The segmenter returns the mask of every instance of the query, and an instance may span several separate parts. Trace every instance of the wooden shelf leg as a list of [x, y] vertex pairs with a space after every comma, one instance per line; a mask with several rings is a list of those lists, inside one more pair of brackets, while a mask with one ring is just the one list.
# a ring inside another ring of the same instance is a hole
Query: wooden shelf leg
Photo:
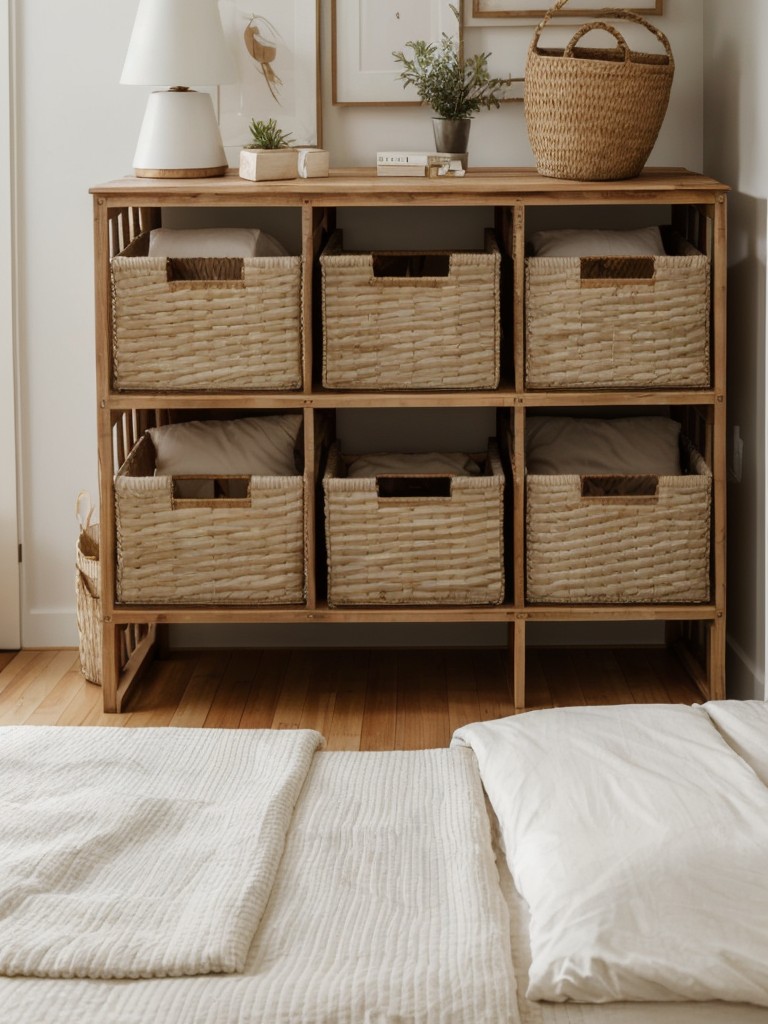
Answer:
[[135, 685], [154, 658], [157, 648], [157, 627], [154, 623], [146, 626], [146, 633], [134, 648], [119, 675], [116, 705], [119, 712], [124, 710], [128, 697]]
[[510, 680], [510, 690], [516, 712], [525, 710], [525, 659], [526, 653], [525, 642], [525, 619], [517, 618], [508, 627], [509, 664]]
[[718, 613], [715, 619], [707, 628], [706, 654], [707, 664], [707, 675], [709, 686], [709, 700], [722, 700], [726, 698], [725, 673], [726, 635], [724, 615]]
[[105, 713], [115, 713], [119, 711], [118, 702], [118, 690], [121, 666], [119, 627], [113, 624], [111, 620], [104, 620], [102, 624], [102, 683], [103, 709]]

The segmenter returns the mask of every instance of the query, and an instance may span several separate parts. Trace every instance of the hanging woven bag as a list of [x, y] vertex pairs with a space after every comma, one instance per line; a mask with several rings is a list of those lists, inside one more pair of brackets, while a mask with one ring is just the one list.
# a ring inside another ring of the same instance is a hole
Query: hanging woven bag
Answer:
[[[101, 591], [99, 553], [99, 525], [90, 523], [93, 512], [90, 496], [85, 492], [79, 492], [76, 503], [76, 516], [80, 527], [76, 549], [76, 606], [81, 670], [84, 677], [90, 682], [101, 684]], [[89, 503], [83, 518], [80, 509], [84, 498]]]
[[[641, 16], [628, 10], [609, 9], [598, 12], [601, 18], [637, 22], [659, 39], [667, 52], [658, 55], [632, 51], [617, 28], [601, 19], [581, 26], [564, 49], [547, 49], [539, 46], [540, 34], [551, 18], [562, 9], [569, 0], [557, 0], [537, 28], [529, 48], [525, 75], [524, 102], [529, 137], [539, 173], [549, 177], [590, 181], [625, 179], [639, 175], [654, 145], [666, 112], [674, 71], [674, 61], [668, 38]], [[585, 34], [600, 28], [614, 36], [618, 45], [610, 50], [575, 47]]]

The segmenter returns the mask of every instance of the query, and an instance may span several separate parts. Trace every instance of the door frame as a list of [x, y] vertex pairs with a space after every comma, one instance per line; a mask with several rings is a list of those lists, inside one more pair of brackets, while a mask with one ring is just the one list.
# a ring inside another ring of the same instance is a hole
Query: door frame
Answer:
[[0, 0], [0, 153], [7, 153], [9, 158], [0, 160], [0, 582], [0, 649], [18, 649], [21, 645], [20, 606], [20, 549], [17, 476], [17, 440], [16, 395], [17, 391], [16, 324], [15, 185], [15, 162], [14, 147], [15, 123], [13, 39], [14, 35], [13, 0]]

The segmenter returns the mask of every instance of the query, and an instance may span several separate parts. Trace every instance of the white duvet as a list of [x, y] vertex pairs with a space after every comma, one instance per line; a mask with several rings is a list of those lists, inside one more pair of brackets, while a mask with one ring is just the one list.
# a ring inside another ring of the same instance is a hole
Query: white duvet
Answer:
[[[768, 788], [714, 726], [705, 709], [680, 706], [633, 705], [620, 707], [571, 708], [537, 712], [459, 729], [453, 742], [470, 744], [477, 756], [484, 784], [500, 823], [507, 860], [516, 885], [530, 909], [531, 964], [527, 997], [532, 1000], [603, 1002], [617, 1001], [726, 1000], [768, 1006]], [[748, 733], [742, 718], [722, 708], [720, 729]]]
[[11, 727], [0, 730], [0, 974], [60, 978], [127, 978], [176, 976], [241, 970], [272, 888], [295, 804], [322, 737], [316, 731], [265, 731]]

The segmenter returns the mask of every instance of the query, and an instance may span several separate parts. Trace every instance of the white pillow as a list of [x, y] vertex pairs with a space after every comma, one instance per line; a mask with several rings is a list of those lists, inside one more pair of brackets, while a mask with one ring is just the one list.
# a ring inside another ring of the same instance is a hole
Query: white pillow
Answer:
[[259, 229], [251, 228], [167, 229], [161, 228], [150, 231], [148, 256], [169, 257], [232, 257], [249, 258], [267, 256], [287, 256], [288, 252], [276, 239]]
[[679, 446], [680, 424], [666, 417], [645, 416], [611, 419], [567, 417], [529, 416], [526, 421], [526, 467], [530, 474], [554, 475], [585, 474], [646, 474], [662, 476], [681, 475]]
[[708, 715], [722, 737], [735, 752], [750, 765], [764, 785], [768, 786], [768, 703], [756, 700], [724, 700], [720, 701], [710, 701], [702, 705], [703, 709]]
[[360, 455], [348, 464], [347, 476], [351, 478], [371, 478], [380, 475], [423, 474], [436, 474], [456, 476], [480, 475], [481, 469], [477, 462], [469, 456], [461, 453], [436, 453], [382, 454]]
[[580, 1002], [714, 1000], [768, 1004], [768, 789], [720, 736], [702, 709], [676, 705], [632, 705], [607, 707], [578, 707], [529, 712], [512, 718], [466, 726], [456, 731], [451, 745], [468, 743], [476, 754], [483, 783], [500, 824], [507, 860], [517, 887], [530, 909], [531, 962], [528, 999]]
[[665, 251], [660, 231], [657, 226], [628, 230], [587, 230], [571, 229], [540, 231], [532, 234], [531, 243], [536, 257], [584, 257], [593, 256], [604, 257], [625, 256], [664, 255]]
[[[231, 475], [254, 476], [297, 476], [294, 452], [302, 420], [301, 413], [226, 420], [193, 421], [152, 428], [148, 431], [156, 451], [156, 476], [199, 475], [214, 477]], [[176, 488], [180, 497], [213, 498], [213, 481], [180, 481]]]

